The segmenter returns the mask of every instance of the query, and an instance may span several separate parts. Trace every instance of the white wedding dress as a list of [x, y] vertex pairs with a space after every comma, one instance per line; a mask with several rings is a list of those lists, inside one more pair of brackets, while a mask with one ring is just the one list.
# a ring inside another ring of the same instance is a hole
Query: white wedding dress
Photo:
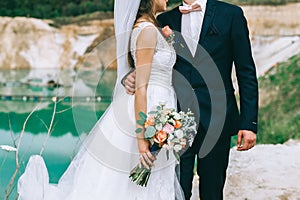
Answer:
[[[37, 155], [31, 156], [24, 173], [20, 178], [18, 182], [18, 191], [20, 200], [108, 200], [167, 200], [184, 199], [175, 171], [176, 159], [170, 153], [170, 158], [168, 161], [163, 149], [157, 157], [147, 187], [138, 186], [129, 179], [130, 170], [135, 167], [139, 160], [139, 156], [135, 134], [134, 100], [134, 96], [126, 94], [123, 87], [114, 98], [112, 103], [94, 127], [66, 171], [57, 184], [49, 184], [48, 172], [42, 157]], [[176, 108], [176, 97], [172, 85], [172, 68], [175, 62], [176, 56], [174, 49], [164, 38], [155, 26], [157, 31], [157, 44], [154, 55], [147, 92], [147, 105], [148, 111], [156, 105], [162, 102], [166, 102], [166, 107], [171, 107]], [[142, 29], [148, 26], [154, 26], [154, 25], [148, 22], [143, 22], [133, 29], [131, 36], [131, 49], [134, 62], [137, 37]]]

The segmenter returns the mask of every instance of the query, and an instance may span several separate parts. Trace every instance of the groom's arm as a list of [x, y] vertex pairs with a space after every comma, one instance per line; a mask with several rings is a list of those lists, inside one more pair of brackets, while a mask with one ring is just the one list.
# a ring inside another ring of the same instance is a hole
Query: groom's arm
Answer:
[[231, 38], [232, 42], [233, 53], [236, 70], [237, 79], [239, 87], [240, 101], [240, 124], [238, 136], [238, 150], [247, 150], [251, 148], [255, 145], [256, 139], [257, 128], [258, 108], [258, 85], [257, 81], [255, 65], [252, 56], [251, 47], [249, 37], [249, 33], [246, 20], [243, 13], [242, 9], [238, 8], [234, 14], [232, 24]]

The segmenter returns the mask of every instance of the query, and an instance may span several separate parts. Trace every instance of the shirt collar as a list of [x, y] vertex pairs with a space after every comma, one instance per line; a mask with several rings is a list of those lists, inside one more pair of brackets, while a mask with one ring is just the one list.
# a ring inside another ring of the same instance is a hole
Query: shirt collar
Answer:
[[[207, 0], [197, 0], [194, 2], [198, 2], [200, 5], [203, 11], [204, 9], [205, 11]], [[182, 4], [183, 2], [183, 6], [190, 6], [188, 4], [183, 1]]]

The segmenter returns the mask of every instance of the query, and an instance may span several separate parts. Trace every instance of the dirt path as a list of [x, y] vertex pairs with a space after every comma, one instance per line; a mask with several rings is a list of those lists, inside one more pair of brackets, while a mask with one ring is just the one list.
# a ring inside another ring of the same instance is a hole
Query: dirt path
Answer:
[[[228, 175], [225, 187], [225, 200], [300, 200], [300, 141], [290, 141], [282, 145], [259, 145], [247, 152], [238, 152], [233, 148], [230, 155], [230, 161], [228, 169]], [[191, 200], [197, 200], [197, 177], [195, 177], [194, 188], [195, 194]]]

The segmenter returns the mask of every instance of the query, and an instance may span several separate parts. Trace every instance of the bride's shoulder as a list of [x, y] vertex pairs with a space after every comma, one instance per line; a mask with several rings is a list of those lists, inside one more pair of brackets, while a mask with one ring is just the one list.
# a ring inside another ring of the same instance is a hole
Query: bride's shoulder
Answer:
[[151, 29], [149, 30], [153, 29], [156, 30], [157, 28], [152, 22], [146, 21], [142, 21], [140, 22], [136, 22], [133, 27], [133, 29]]
[[149, 39], [149, 38], [153, 38], [158, 35], [157, 34], [158, 29], [157, 28], [153, 23], [147, 21], [143, 21], [135, 24], [133, 29], [133, 33], [134, 31], [136, 36], [137, 37], [141, 39], [142, 38], [150, 40]]

